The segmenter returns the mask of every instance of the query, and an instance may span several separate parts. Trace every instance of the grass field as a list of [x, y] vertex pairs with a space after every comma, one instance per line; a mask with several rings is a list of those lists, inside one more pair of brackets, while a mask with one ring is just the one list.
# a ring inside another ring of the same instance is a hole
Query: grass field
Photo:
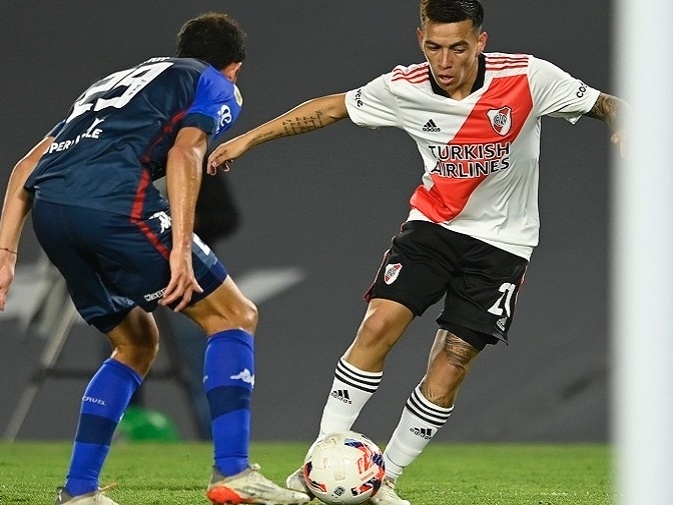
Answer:
[[[612, 490], [609, 448], [603, 445], [545, 445], [447, 444], [436, 443], [430, 445], [423, 454], [401, 477], [398, 484], [399, 494], [416, 505], [603, 505], [614, 503]], [[210, 474], [211, 449], [209, 444], [193, 443], [153, 444], [149, 442], [114, 445], [103, 472], [102, 485], [114, 482], [119, 486], [108, 494], [122, 505], [173, 505], [206, 504], [204, 489]], [[56, 485], [61, 485], [70, 454], [70, 443], [34, 442], [19, 442], [12, 444], [0, 444], [0, 504], [53, 505]], [[252, 461], [261, 464], [264, 474], [279, 483], [301, 462], [307, 444], [279, 443], [255, 443], [252, 447]]]

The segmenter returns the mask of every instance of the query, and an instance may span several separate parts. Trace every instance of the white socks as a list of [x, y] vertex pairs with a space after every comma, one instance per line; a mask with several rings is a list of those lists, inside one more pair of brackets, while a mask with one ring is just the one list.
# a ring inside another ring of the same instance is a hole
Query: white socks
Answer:
[[[445, 408], [433, 404], [422, 395], [420, 384], [411, 393], [405, 405], [399, 422], [384, 452], [386, 475], [394, 479], [400, 476], [404, 469], [418, 457], [430, 441], [449, 418], [454, 407]], [[342, 357], [337, 364], [331, 390], [323, 411], [318, 439], [329, 433], [350, 430], [365, 404], [377, 390], [382, 380], [383, 372], [371, 372], [363, 371], [348, 363]]]
[[330, 393], [324, 408], [321, 420], [319, 438], [329, 433], [350, 430], [365, 404], [377, 390], [382, 380], [383, 372], [371, 372], [363, 371], [348, 363], [342, 357], [337, 364], [335, 374]]
[[420, 384], [411, 393], [405, 405], [399, 422], [384, 452], [384, 456], [386, 471], [386, 476], [396, 479], [402, 473], [404, 468], [413, 462], [448, 419], [453, 411], [453, 407], [446, 408], [435, 405], [426, 399], [421, 392]]

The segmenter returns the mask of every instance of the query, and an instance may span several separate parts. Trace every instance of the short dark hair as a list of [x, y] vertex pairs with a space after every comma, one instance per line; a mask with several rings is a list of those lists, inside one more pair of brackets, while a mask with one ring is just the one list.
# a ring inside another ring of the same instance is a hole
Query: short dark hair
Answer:
[[483, 24], [484, 14], [483, 8], [481, 4], [478, 0], [421, 0], [420, 7], [420, 11], [421, 25], [424, 26], [428, 23], [432, 22], [437, 23], [453, 23], [467, 20], [471, 20], [475, 28], [481, 30]]
[[242, 62], [246, 57], [245, 42], [245, 34], [237, 22], [227, 14], [221, 13], [208, 12], [186, 22], [181, 28], [177, 36], [178, 40], [176, 52], [176, 56], [203, 60], [219, 70], [233, 63]]

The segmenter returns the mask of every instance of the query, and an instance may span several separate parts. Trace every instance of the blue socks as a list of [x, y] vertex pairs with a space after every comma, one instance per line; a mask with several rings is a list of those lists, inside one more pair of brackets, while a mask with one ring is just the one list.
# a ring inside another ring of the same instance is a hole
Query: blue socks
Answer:
[[109, 450], [113, 434], [134, 392], [142, 382], [142, 377], [131, 368], [113, 359], [107, 359], [88, 384], [83, 397], [70, 466], [65, 485], [66, 490], [74, 497], [97, 490], [99, 485], [98, 479], [104, 462]]
[[254, 353], [253, 336], [242, 330], [235, 329], [222, 331], [211, 336], [208, 340], [204, 363], [204, 385], [211, 412], [215, 465], [224, 476], [233, 476], [249, 467], [250, 413], [251, 396], [254, 385]]
[[[254, 385], [254, 348], [252, 335], [242, 330], [227, 330], [215, 334], [208, 339], [204, 363], [204, 385], [211, 411], [215, 464], [221, 473], [226, 476], [236, 475], [249, 466], [250, 418], [251, 396]], [[70, 465], [65, 485], [66, 490], [74, 497], [98, 490], [101, 470], [108, 453], [114, 432], [133, 394], [142, 382], [142, 377], [131, 368], [113, 359], [107, 359], [88, 384], [83, 397]]]

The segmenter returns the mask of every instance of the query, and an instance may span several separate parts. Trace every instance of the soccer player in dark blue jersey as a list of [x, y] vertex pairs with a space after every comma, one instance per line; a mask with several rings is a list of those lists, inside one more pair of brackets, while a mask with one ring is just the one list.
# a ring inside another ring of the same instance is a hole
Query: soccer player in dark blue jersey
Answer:
[[[211, 410], [215, 465], [206, 494], [213, 504], [261, 503], [296, 504], [309, 502], [305, 494], [280, 487], [260, 474], [258, 466], [249, 464], [250, 400], [254, 382], [253, 334], [257, 323], [257, 308], [239, 290], [218, 258], [193, 232], [195, 208], [208, 141], [228, 129], [238, 116], [243, 102], [235, 83], [245, 54], [244, 34], [237, 23], [225, 14], [208, 13], [186, 22], [179, 32], [176, 57], [158, 57], [105, 77], [84, 91], [61, 122], [14, 167], [8, 186], [0, 220], [0, 310], [4, 310], [7, 292], [13, 279], [19, 239], [26, 218], [31, 209], [34, 231], [45, 252], [66, 279], [70, 295], [82, 318], [108, 336], [113, 352], [90, 381], [83, 395], [70, 466], [64, 486], [58, 489], [57, 505], [117, 505], [99, 489], [99, 476], [110, 447], [113, 433], [133, 394], [149, 370], [158, 352], [159, 336], [151, 311], [161, 304], [188, 315], [209, 335], [204, 360], [204, 384]], [[168, 202], [151, 182], [165, 175]]]

